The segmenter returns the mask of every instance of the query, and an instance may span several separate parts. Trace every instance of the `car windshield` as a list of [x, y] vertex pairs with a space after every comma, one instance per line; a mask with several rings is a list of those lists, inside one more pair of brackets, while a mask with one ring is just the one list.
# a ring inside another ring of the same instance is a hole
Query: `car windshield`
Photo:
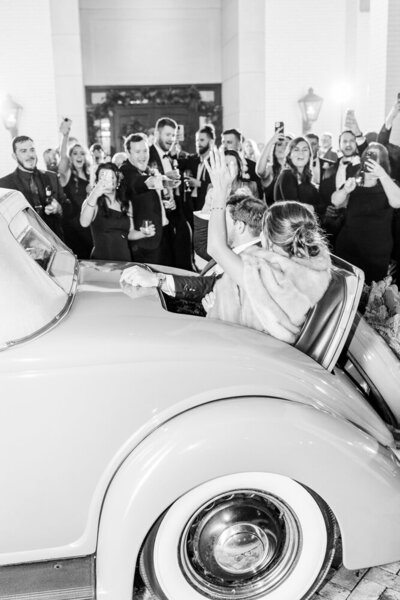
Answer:
[[69, 250], [42, 221], [19, 192], [9, 192], [0, 198], [0, 267], [1, 277], [0, 310], [2, 316], [0, 326], [0, 349], [39, 334], [56, 322], [69, 305], [76, 280], [77, 260]]

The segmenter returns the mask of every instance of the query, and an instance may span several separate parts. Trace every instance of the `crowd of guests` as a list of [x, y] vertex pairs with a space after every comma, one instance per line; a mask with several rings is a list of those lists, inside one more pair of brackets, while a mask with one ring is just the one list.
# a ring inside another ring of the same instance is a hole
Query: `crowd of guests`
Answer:
[[[230, 177], [230, 196], [255, 199], [267, 210], [284, 201], [296, 201], [312, 211], [333, 252], [364, 270], [367, 284], [382, 279], [392, 264], [400, 263], [400, 160], [400, 147], [389, 142], [392, 124], [400, 111], [399, 99], [393, 106], [379, 133], [362, 134], [353, 110], [349, 111], [336, 148], [332, 134], [324, 133], [319, 137], [314, 133], [298, 136], [285, 132], [283, 122], [278, 122], [270, 139], [264, 145], [245, 138], [238, 129], [223, 130], [219, 145], [213, 125], [205, 125], [196, 132], [196, 152], [192, 154], [183, 151], [177, 142], [177, 122], [167, 117], [159, 119], [155, 125], [153, 139], [142, 133], [132, 133], [125, 139], [123, 151], [107, 158], [100, 144], [96, 143], [88, 149], [71, 135], [72, 122], [65, 118], [60, 125], [61, 142], [58, 149], [47, 148], [42, 155], [48, 170], [37, 169], [38, 157], [33, 140], [27, 136], [17, 136], [12, 143], [13, 156], [18, 164], [16, 170], [0, 179], [0, 186], [20, 190], [53, 231], [57, 233], [78, 257], [165, 265], [196, 271], [210, 259], [210, 214], [217, 200], [209, 162], [217, 146], [221, 147], [225, 171]], [[214, 230], [213, 249], [217, 246]]]

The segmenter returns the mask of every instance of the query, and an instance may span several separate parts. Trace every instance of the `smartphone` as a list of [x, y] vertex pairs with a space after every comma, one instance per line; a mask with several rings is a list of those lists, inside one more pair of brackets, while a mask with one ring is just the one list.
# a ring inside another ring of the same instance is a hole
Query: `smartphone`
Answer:
[[365, 155], [365, 160], [371, 159], [375, 161], [377, 161], [378, 157], [378, 153], [376, 151], [372, 150], [368, 150]]
[[108, 169], [103, 169], [100, 171], [99, 178], [100, 179], [106, 181], [110, 183], [114, 181], [113, 180], [114, 173], [112, 170]]
[[280, 121], [276, 121], [275, 124], [275, 132], [279, 132], [278, 131], [283, 134], [284, 132], [284, 122]]

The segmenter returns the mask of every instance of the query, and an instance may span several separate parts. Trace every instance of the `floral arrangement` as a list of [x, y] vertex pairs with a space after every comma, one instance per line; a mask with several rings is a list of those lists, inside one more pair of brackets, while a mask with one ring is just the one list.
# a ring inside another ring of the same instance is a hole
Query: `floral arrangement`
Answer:
[[400, 357], [400, 294], [397, 285], [392, 284], [392, 278], [389, 276], [384, 279], [376, 283], [374, 281], [369, 291], [369, 295], [364, 317], [369, 324], [382, 336], [399, 359]]

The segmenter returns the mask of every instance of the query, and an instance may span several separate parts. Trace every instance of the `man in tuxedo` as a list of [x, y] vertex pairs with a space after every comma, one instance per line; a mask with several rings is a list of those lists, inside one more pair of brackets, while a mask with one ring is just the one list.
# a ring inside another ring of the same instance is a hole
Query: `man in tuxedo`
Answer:
[[0, 179], [0, 187], [17, 190], [23, 194], [31, 206], [54, 232], [59, 237], [63, 239], [61, 218], [63, 210], [68, 210], [68, 201], [61, 187], [57, 174], [51, 171], [44, 171], [37, 169], [38, 158], [33, 140], [27, 136], [17, 136], [12, 141], [12, 155], [17, 164], [16, 170]]
[[342, 156], [332, 166], [329, 172], [329, 176], [321, 180], [319, 190], [323, 207], [325, 207], [325, 213], [322, 219], [322, 224], [330, 239], [330, 243], [333, 245], [344, 219], [345, 208], [336, 208], [331, 203], [332, 193], [341, 188], [349, 177], [355, 177], [359, 171], [360, 165], [360, 156], [368, 145], [363, 135], [359, 129], [355, 131], [351, 130], [346, 130], [342, 132], [339, 138], [339, 146]]
[[[213, 290], [216, 280], [223, 275], [223, 271], [213, 260], [204, 269], [204, 274], [198, 276], [170, 275], [148, 271], [138, 267], [131, 267], [122, 272], [121, 282], [144, 287], [157, 287], [168, 296], [200, 304], [203, 297]], [[267, 207], [264, 202], [251, 196], [234, 195], [227, 201], [226, 211], [227, 240], [235, 253], [239, 254], [251, 246], [260, 243], [260, 238], [263, 217]]]
[[[184, 199], [180, 189], [177, 187], [161, 190], [162, 199], [168, 220], [168, 239], [167, 243], [170, 249], [172, 260], [171, 266], [193, 270], [192, 249], [192, 232], [185, 216], [183, 203]], [[174, 180], [179, 184], [180, 178], [177, 159], [171, 157], [170, 153], [176, 139], [177, 129], [177, 122], [164, 116], [156, 121], [154, 143], [150, 148], [150, 156], [149, 163], [150, 169], [168, 177], [169, 179]]]
[[153, 237], [139, 239], [131, 242], [132, 255], [134, 262], [170, 265], [172, 259], [168, 246], [165, 242], [167, 235], [168, 221], [164, 205], [156, 188], [160, 187], [161, 179], [151, 175], [148, 165], [149, 159], [149, 147], [147, 137], [139, 132], [128, 136], [125, 141], [124, 146], [128, 159], [121, 165], [120, 170], [123, 175], [122, 185], [127, 198], [132, 202], [134, 222], [137, 229], [143, 225], [143, 221], [151, 221], [155, 227], [156, 233]]
[[224, 149], [237, 151], [241, 157], [243, 165], [243, 178], [256, 182], [258, 191], [259, 198], [263, 198], [263, 190], [261, 181], [256, 172], [256, 163], [250, 159], [244, 157], [242, 145], [243, 145], [243, 135], [239, 130], [232, 128], [224, 131], [221, 136], [221, 142]]
[[210, 180], [209, 174], [205, 166], [205, 162], [215, 144], [215, 128], [211, 125], [205, 125], [196, 132], [195, 144], [196, 142], [196, 154], [190, 154], [186, 157], [178, 160], [180, 169], [185, 175], [185, 171], [191, 173], [185, 177], [191, 189], [191, 195], [192, 207], [194, 211], [198, 211], [202, 209], [204, 204], [205, 199]]

